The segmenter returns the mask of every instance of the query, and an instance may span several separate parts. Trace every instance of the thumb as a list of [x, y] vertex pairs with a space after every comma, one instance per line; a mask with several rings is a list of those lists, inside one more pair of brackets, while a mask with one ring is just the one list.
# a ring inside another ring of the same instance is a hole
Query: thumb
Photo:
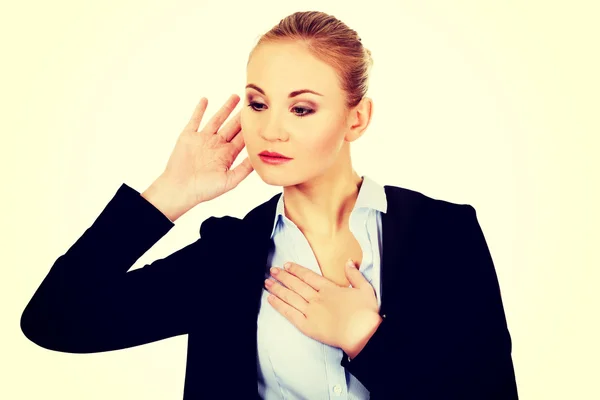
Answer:
[[346, 263], [345, 270], [346, 276], [351, 284], [353, 288], [361, 289], [366, 285], [370, 285], [369, 283], [363, 275], [358, 269], [355, 265], [351, 257]]
[[246, 157], [242, 162], [233, 169], [229, 171], [229, 187], [234, 188], [252, 172], [253, 168], [250, 162], [249, 157]]

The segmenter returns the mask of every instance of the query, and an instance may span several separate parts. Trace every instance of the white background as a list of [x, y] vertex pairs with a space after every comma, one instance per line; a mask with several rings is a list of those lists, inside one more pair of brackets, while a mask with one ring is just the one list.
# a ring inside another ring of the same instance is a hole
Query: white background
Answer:
[[[123, 182], [142, 192], [161, 173], [180, 132], [201, 96], [210, 99], [206, 116], [212, 116], [233, 92], [243, 98], [247, 57], [259, 36], [294, 11], [317, 10], [333, 14], [358, 32], [374, 59], [369, 95], [374, 101], [374, 117], [365, 135], [351, 146], [355, 169], [382, 184], [406, 187], [435, 198], [474, 205], [495, 263], [513, 343], [513, 359], [521, 399], [598, 399], [599, 354], [599, 259], [593, 248], [599, 241], [598, 141], [599, 79], [597, 7], [595, 2], [377, 1], [232, 2], [108, 0], [96, 1], [36, 1], [11, 2], [2, 8], [0, 30], [2, 46], [1, 97], [2, 227], [0, 391], [1, 399], [180, 399], [183, 392], [187, 339], [186, 335], [126, 350], [98, 354], [78, 355], [48, 351], [28, 341], [19, 329], [20, 314], [55, 260], [89, 227]], [[265, 185], [254, 171], [237, 189], [193, 209], [176, 222], [176, 226], [132, 267], [140, 267], [196, 240], [200, 223], [209, 216], [241, 216], [282, 189]], [[247, 155], [244, 149], [234, 166]]]

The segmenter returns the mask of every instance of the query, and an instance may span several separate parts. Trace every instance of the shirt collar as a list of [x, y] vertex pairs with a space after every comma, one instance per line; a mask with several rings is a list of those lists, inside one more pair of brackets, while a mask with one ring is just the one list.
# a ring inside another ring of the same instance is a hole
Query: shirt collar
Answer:
[[[377, 210], [386, 214], [387, 208], [387, 199], [384, 187], [379, 184], [365, 175], [362, 175], [363, 181], [359, 190], [358, 196], [352, 212], [357, 209], [361, 208], [365, 208]], [[279, 219], [285, 217], [284, 210], [284, 197], [282, 191], [277, 203], [272, 232], [271, 233], [271, 238], [272, 238]]]

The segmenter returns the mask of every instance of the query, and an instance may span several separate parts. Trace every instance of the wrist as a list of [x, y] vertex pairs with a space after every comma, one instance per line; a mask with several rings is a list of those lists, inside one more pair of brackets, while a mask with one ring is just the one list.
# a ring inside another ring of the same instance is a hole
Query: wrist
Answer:
[[166, 216], [171, 222], [175, 222], [181, 215], [188, 211], [189, 207], [185, 205], [186, 202], [179, 198], [177, 194], [183, 192], [183, 190], [168, 182], [161, 176], [152, 183], [141, 195], [143, 197]]
[[379, 327], [383, 320], [377, 311], [366, 315], [360, 319], [360, 321], [353, 330], [355, 333], [352, 338], [350, 338], [348, 342], [342, 349], [351, 359], [355, 358], [363, 349]]

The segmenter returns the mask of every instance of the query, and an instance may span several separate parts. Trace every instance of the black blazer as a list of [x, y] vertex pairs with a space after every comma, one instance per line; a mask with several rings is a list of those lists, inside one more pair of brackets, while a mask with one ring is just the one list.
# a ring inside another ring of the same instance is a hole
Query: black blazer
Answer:
[[[25, 336], [38, 345], [51, 350], [73, 353], [92, 353], [126, 348], [188, 333], [188, 343], [184, 399], [257, 399], [257, 335], [256, 323], [271, 242], [270, 236], [279, 194], [253, 209], [242, 219], [229, 216], [208, 218], [201, 225], [199, 239], [166, 257], [127, 272], [136, 261], [175, 225], [169, 219], [131, 187], [123, 183], [95, 221], [67, 251], [58, 258], [22, 313], [20, 325]], [[374, 399], [459, 399], [463, 400], [518, 399], [511, 353], [512, 346], [494, 265], [473, 207], [435, 199], [409, 189], [386, 185], [387, 213], [382, 215], [383, 246], [381, 271], [382, 293], [380, 314], [386, 318], [361, 352], [350, 362], [346, 354], [340, 363], [365, 385]], [[214, 284], [206, 278], [219, 271]]]

